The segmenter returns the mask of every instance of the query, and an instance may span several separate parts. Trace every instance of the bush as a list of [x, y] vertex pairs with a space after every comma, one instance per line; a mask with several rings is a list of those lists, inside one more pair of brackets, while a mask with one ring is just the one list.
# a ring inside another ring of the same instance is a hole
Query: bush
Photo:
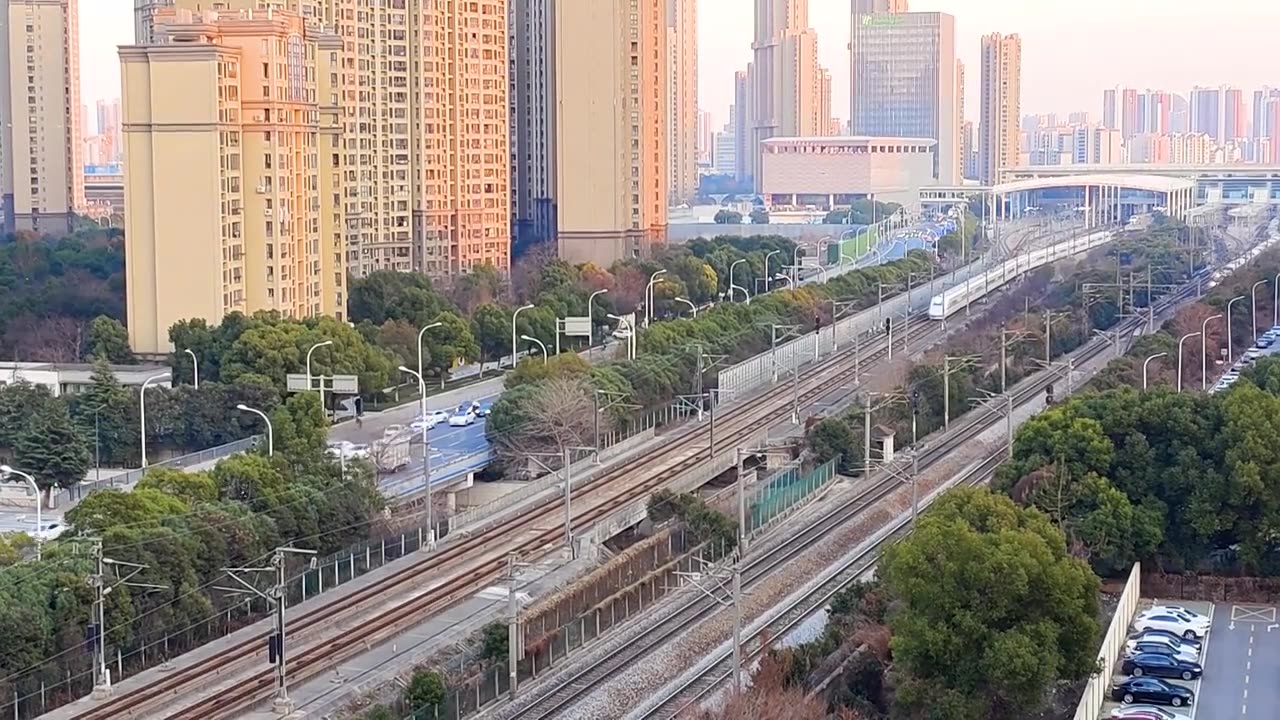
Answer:
[[434, 719], [436, 707], [443, 703], [447, 692], [442, 675], [432, 670], [418, 669], [413, 674], [403, 694], [403, 702], [415, 720], [423, 720]]

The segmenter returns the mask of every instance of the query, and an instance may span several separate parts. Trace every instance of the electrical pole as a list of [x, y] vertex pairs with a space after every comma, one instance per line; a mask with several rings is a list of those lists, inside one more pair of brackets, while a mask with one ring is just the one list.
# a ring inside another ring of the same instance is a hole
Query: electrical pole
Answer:
[[871, 450], [871, 435], [872, 401], [870, 393], [864, 393], [864, 478], [869, 477], [872, 465]]
[[508, 652], [509, 698], [514, 701], [517, 695], [518, 681], [518, 661], [523, 652], [523, 635], [520, 631], [519, 616], [519, 602], [516, 586], [516, 568], [524, 564], [517, 561], [515, 553], [508, 555], [507, 572], [508, 594]]
[[571, 461], [569, 448], [565, 445], [562, 449], [562, 461], [564, 485], [565, 538], [566, 544], [569, 548], [572, 557], [573, 554], [572, 510], [571, 505], [572, 481], [571, 474]]
[[[268, 639], [268, 659], [275, 667], [275, 688], [272, 707], [279, 714], [292, 713], [293, 707], [287, 691], [286, 614], [286, 592], [287, 578], [286, 555], [291, 554], [310, 556], [310, 567], [316, 568], [316, 551], [290, 547], [277, 547], [272, 555], [269, 567], [223, 568], [228, 576], [240, 584], [242, 588], [216, 588], [237, 593], [252, 593], [264, 599], [273, 610], [273, 630]], [[268, 591], [259, 590], [254, 584], [240, 576], [260, 573], [275, 573], [275, 582]]]
[[[116, 587], [123, 586], [151, 591], [167, 589], [169, 586], [144, 583], [132, 582], [132, 578], [147, 569], [147, 565], [115, 560], [104, 556], [101, 538], [91, 537], [77, 540], [91, 544], [90, 551], [95, 567], [93, 574], [86, 579], [88, 586], [95, 592], [91, 620], [86, 632], [94, 654], [93, 669], [94, 683], [92, 693], [93, 699], [106, 699], [112, 696], [110, 671], [107, 666], [105, 643], [106, 639], [105, 610], [105, 599]], [[112, 569], [111, 573], [106, 572], [108, 568]]]

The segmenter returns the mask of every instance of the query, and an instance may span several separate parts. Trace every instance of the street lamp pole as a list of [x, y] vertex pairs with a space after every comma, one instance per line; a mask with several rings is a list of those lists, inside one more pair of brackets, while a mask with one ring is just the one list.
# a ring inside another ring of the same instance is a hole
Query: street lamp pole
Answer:
[[269, 418], [265, 413], [261, 411], [242, 404], [238, 404], [236, 409], [246, 412], [254, 414], [262, 418], [266, 425], [267, 430], [268, 448], [268, 456], [273, 457], [273, 428]]
[[1177, 380], [1176, 389], [1178, 393], [1182, 393], [1182, 370], [1183, 348], [1183, 342], [1202, 333], [1189, 333], [1180, 338], [1178, 346]]
[[[312, 354], [318, 347], [333, 346], [333, 340], [327, 340], [322, 342], [314, 344], [308, 351], [306, 357], [306, 370], [307, 390], [311, 389], [312, 376], [311, 369], [311, 360]], [[324, 398], [323, 375], [320, 379], [319, 396], [322, 412], [324, 412]]]
[[1155, 359], [1166, 356], [1168, 352], [1163, 352], [1154, 354], [1146, 358], [1143, 364], [1142, 375], [1142, 387], [1144, 391], [1148, 389], [1148, 365]]
[[628, 352], [628, 359], [635, 359], [635, 333], [636, 329], [633, 323], [629, 321], [625, 318], [614, 314], [610, 314], [606, 317], [617, 321], [620, 325], [625, 324], [628, 328], [627, 344]]
[[0, 480], [5, 480], [11, 475], [16, 475], [24, 480], [34, 494], [36, 515], [36, 529], [33, 535], [36, 545], [36, 558], [38, 562], [41, 558], [42, 533], [43, 529], [41, 513], [42, 509], [42, 498], [38, 485], [33, 477], [25, 472], [19, 471], [7, 465], [0, 465]]
[[[417, 342], [417, 373], [419, 377], [425, 377], [424, 372], [423, 349], [425, 333], [430, 329], [441, 326], [442, 322], [435, 322], [427, 325], [419, 330]], [[419, 387], [424, 399], [426, 390], [425, 382]]]
[[660, 276], [667, 272], [664, 268], [653, 273], [646, 287], [646, 314], [644, 327], [649, 327], [651, 323], [653, 313], [652, 308], [654, 301], [653, 289]]
[[1207, 390], [1207, 325], [1210, 321], [1223, 318], [1223, 314], [1218, 314], [1205, 319], [1202, 324], [1202, 330], [1200, 334], [1202, 343], [1202, 391]]
[[[750, 295], [746, 288], [736, 285], [734, 279], [734, 271], [737, 266], [742, 263], [748, 262], [748, 258], [742, 258], [732, 263], [729, 270], [729, 284], [728, 288], [730, 296], [730, 303], [733, 299], [733, 291], [736, 289], [742, 289], [746, 298], [748, 304], [750, 300]], [[767, 273], [767, 259], [766, 261], [766, 275]]]
[[785, 280], [788, 284], [788, 289], [794, 289], [794, 284], [791, 277], [787, 275], [783, 274], [778, 274], [774, 276], [774, 280]]
[[188, 348], [183, 351], [191, 357], [193, 365], [193, 383], [194, 389], [199, 390], [199, 374], [198, 361], [197, 357], [193, 351]]
[[1257, 319], [1256, 296], [1256, 291], [1259, 286], [1265, 284], [1267, 280], [1263, 279], [1253, 284], [1250, 294], [1251, 308], [1251, 323], [1252, 337], [1255, 344], [1258, 338]]
[[592, 352], [594, 339], [593, 304], [594, 298], [601, 294], [605, 294], [609, 292], [609, 288], [605, 288], [592, 292], [589, 296], [587, 305], [589, 325], [588, 354], [590, 356]]
[[683, 297], [677, 297], [675, 301], [681, 302], [689, 306], [692, 313], [692, 317], [696, 319], [698, 311], [698, 306], [691, 301]]
[[420, 374], [402, 365], [399, 368], [401, 372], [412, 376], [418, 381], [420, 388], [421, 435], [423, 446], [423, 451], [426, 516], [428, 530], [427, 549], [434, 548], [435, 536], [435, 527], [433, 523], [433, 516], [431, 482], [430, 446], [428, 432], [427, 401], [425, 378]]
[[1231, 307], [1235, 302], [1244, 300], [1245, 296], [1237, 296], [1228, 302], [1226, 313], [1226, 330], [1228, 349], [1228, 365], [1232, 364], [1234, 360], [1233, 355], [1232, 329], [1231, 316]]
[[517, 363], [518, 352], [517, 347], [517, 337], [516, 322], [519, 312], [528, 309], [534, 308], [533, 304], [527, 304], [518, 308], [513, 312], [512, 321], [512, 341], [511, 345], [512, 349], [512, 368], [514, 369]]
[[145, 379], [141, 387], [140, 396], [140, 429], [141, 451], [141, 468], [145, 470], [147, 466], [146, 439], [146, 424], [145, 393], [150, 383], [170, 378], [170, 374], [166, 372], [155, 375]]
[[544, 343], [538, 339], [527, 335], [521, 335], [520, 338], [528, 342], [535, 343], [540, 349], [543, 355], [544, 365], [548, 363], [548, 358], [547, 349]]

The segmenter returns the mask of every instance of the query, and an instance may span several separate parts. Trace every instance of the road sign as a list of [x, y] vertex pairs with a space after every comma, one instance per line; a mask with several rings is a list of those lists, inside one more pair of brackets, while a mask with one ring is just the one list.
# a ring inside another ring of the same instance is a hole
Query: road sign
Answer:
[[287, 375], [287, 392], [304, 392], [315, 388], [308, 388], [306, 374], [295, 373]]
[[295, 373], [286, 375], [287, 392], [305, 392], [311, 390], [318, 390], [322, 388], [327, 392], [345, 395], [359, 395], [357, 375], [311, 376], [311, 387], [308, 387], [306, 374]]
[[591, 337], [591, 318], [584, 316], [569, 316], [560, 321], [563, 334], [568, 336]]
[[359, 395], [358, 382], [358, 377], [355, 375], [337, 375], [330, 378], [326, 378], [329, 391], [336, 394], [355, 395]]

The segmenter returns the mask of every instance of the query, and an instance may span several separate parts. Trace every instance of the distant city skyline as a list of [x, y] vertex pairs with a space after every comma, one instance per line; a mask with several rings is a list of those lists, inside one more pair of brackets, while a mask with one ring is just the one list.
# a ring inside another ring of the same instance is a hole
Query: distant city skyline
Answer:
[[[1264, 85], [1280, 85], [1274, 65], [1257, 60], [1273, 42], [1271, 30], [1280, 23], [1280, 4], [1270, 0], [1232, 0], [1207, 23], [1200, 0], [1077, 0], [1072, 4], [1028, 3], [1023, 0], [910, 0], [911, 11], [943, 11], [957, 16], [957, 55], [970, 68], [977, 68], [981, 36], [990, 32], [1017, 33], [1023, 38], [1023, 113], [1066, 113], [1083, 109], [1100, 116], [1102, 91], [1109, 87], [1157, 88], [1186, 94], [1194, 85], [1232, 85], [1250, 91]], [[742, 0], [698, 0], [700, 107], [711, 113], [714, 126], [724, 125], [733, 96], [733, 76], [751, 60], [752, 13]], [[130, 0], [95, 0], [80, 3], [82, 59], [82, 101], [87, 104], [120, 96], [117, 46], [133, 42], [133, 12]], [[810, 24], [819, 34], [819, 62], [832, 71], [832, 106], [843, 121], [849, 105], [848, 45], [850, 5], [849, 0], [810, 0]], [[969, 119], [974, 119], [979, 103], [979, 82], [969, 82], [965, 91]], [[1087, 56], [1079, 56], [1076, 49], [1087, 48]]]

